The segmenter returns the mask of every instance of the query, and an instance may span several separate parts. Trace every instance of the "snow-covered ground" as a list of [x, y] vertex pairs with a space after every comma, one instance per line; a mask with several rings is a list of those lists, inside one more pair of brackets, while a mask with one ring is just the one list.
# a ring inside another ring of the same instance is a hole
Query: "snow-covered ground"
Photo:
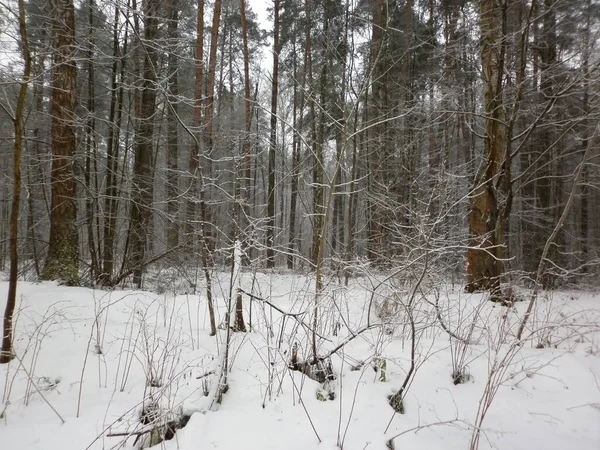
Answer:
[[[198, 292], [175, 276], [150, 292], [63, 287], [48, 283], [19, 283], [15, 338], [16, 359], [0, 368], [0, 385], [2, 389], [0, 449], [65, 450], [136, 448], [155, 424], [191, 415], [186, 426], [155, 448], [191, 450], [204, 449], [384, 449], [391, 437], [396, 449], [468, 449], [481, 412], [485, 412], [478, 448], [563, 450], [567, 448], [590, 450], [600, 449], [600, 294], [576, 291], [542, 294], [522, 345], [515, 345], [514, 334], [527, 302], [519, 302], [510, 308], [492, 304], [480, 294], [466, 294], [447, 285], [411, 297], [411, 285], [380, 288], [372, 295], [373, 280], [357, 278], [346, 287], [331, 279], [318, 306], [318, 352], [321, 357], [345, 342], [330, 358], [335, 380], [324, 385], [289, 367], [294, 345], [301, 361], [311, 359], [314, 288], [312, 280], [299, 274], [243, 274], [242, 289], [258, 297], [251, 302], [244, 294], [245, 321], [251, 332], [230, 334], [228, 388], [219, 405], [212, 404], [226, 329], [225, 325], [211, 338], [203, 286], [198, 282]], [[229, 291], [229, 274], [218, 274], [214, 289], [219, 324], [223, 325]], [[411, 353], [416, 364], [404, 400], [405, 414], [394, 413], [387, 398], [401, 388], [411, 365]], [[464, 383], [453, 384], [453, 361], [463, 368]], [[3, 311], [8, 283], [0, 283], [0, 306]], [[334, 399], [322, 401], [328, 390], [334, 394]], [[526, 300], [527, 290], [517, 294]]]

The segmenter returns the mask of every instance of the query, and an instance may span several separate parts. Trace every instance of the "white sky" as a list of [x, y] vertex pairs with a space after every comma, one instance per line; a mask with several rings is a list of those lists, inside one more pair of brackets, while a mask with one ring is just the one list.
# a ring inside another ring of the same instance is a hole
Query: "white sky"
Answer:
[[248, 4], [251, 8], [258, 16], [260, 27], [267, 30], [273, 29], [268, 18], [267, 8], [272, 6], [272, 0], [247, 0]]

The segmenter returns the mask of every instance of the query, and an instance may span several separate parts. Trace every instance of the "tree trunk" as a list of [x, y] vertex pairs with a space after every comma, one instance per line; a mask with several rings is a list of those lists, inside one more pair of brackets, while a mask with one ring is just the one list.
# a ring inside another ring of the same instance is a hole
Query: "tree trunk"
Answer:
[[279, 34], [279, 0], [274, 0], [274, 33], [273, 56], [273, 69], [271, 99], [270, 132], [268, 172], [268, 191], [267, 214], [267, 268], [273, 268], [275, 265], [274, 246], [275, 222], [275, 177], [277, 134], [277, 114], [278, 92], [280, 39]]
[[302, 84], [299, 95], [298, 91], [297, 74], [297, 68], [296, 37], [294, 29], [293, 56], [293, 77], [294, 81], [293, 94], [293, 127], [292, 150], [291, 188], [290, 199], [289, 229], [287, 266], [290, 270], [294, 268], [294, 253], [296, 250], [296, 216], [300, 162], [300, 134], [302, 130], [303, 116], [304, 91], [306, 70], [303, 71]]
[[99, 215], [97, 209], [97, 196], [98, 192], [97, 173], [97, 158], [95, 136], [96, 131], [95, 110], [95, 91], [94, 38], [94, 13], [95, 7], [94, 0], [88, 0], [88, 24], [87, 49], [86, 53], [87, 61], [87, 111], [88, 117], [86, 126], [85, 165], [85, 179], [87, 194], [85, 202], [86, 216], [86, 224], [88, 245], [91, 261], [91, 280], [97, 280], [100, 271], [98, 258], [99, 252], [99, 247], [96, 237], [101, 236], [97, 233], [99, 226]]
[[[357, 194], [358, 162], [359, 150], [361, 147], [359, 140], [363, 140], [364, 132], [357, 133], [359, 125], [359, 110], [358, 106], [355, 110], [352, 133], [354, 136], [352, 144], [353, 145], [351, 169], [351, 175], [350, 192], [348, 201], [347, 226], [345, 249], [345, 260], [347, 264], [347, 268], [345, 271], [345, 285], [347, 286], [351, 274], [349, 269], [349, 265], [354, 256], [355, 250], [355, 241], [357, 214]], [[365, 98], [364, 105], [368, 104], [367, 98]], [[365, 107], [365, 114], [367, 110]]]
[[[124, 93], [124, 86], [123, 82], [125, 66], [124, 62], [119, 63], [120, 50], [119, 35], [119, 18], [121, 14], [120, 8], [116, 7], [115, 11], [113, 29], [113, 61], [111, 73], [111, 97], [108, 123], [109, 129], [107, 144], [106, 167], [106, 176], [104, 196], [104, 208], [105, 214], [103, 230], [102, 270], [98, 280], [101, 285], [108, 286], [112, 285], [113, 272], [115, 263], [114, 258], [114, 248], [115, 244], [118, 201], [117, 175], [119, 170], [119, 145]], [[127, 54], [129, 25], [127, 20], [125, 26], [123, 48], [123, 53]]]
[[370, 121], [373, 125], [370, 133], [371, 148], [369, 153], [368, 190], [369, 211], [368, 216], [368, 238], [367, 257], [374, 263], [380, 262], [382, 257], [387, 254], [388, 229], [385, 225], [385, 189], [386, 183], [385, 176], [386, 170], [385, 166], [391, 162], [387, 158], [389, 144], [388, 139], [388, 125], [384, 120], [388, 118], [387, 77], [390, 68], [386, 67], [387, 61], [385, 54], [385, 31], [387, 27], [388, 17], [388, 8], [383, 0], [378, 0], [373, 14], [373, 18], [370, 57], [370, 65], [372, 69], [371, 90], [369, 109]]
[[178, 56], [175, 50], [179, 39], [178, 26], [178, 0], [168, 0], [167, 5], [169, 52], [168, 59], [169, 93], [169, 105], [167, 113], [167, 186], [166, 190], [167, 202], [167, 250], [175, 248], [179, 245], [179, 189], [178, 156], [179, 141], [178, 136], [178, 98], [179, 94], [178, 71]]
[[[249, 70], [249, 55], [247, 43], [247, 29], [245, 0], [240, 0], [240, 10], [243, 46], [244, 67], [245, 125], [245, 129], [242, 151], [241, 178], [236, 185], [236, 197], [240, 197], [241, 190], [241, 198], [237, 198], [236, 205], [236, 216], [237, 226], [235, 242], [239, 242], [241, 251], [244, 240], [244, 229], [242, 224], [246, 224], [246, 219], [242, 219], [242, 216], [249, 217], [247, 206], [251, 159], [250, 131], [251, 127], [251, 108]], [[234, 325], [233, 326], [235, 331], [243, 332], [247, 331], [244, 320], [242, 294], [236, 295], [236, 308]], [[233, 261], [235, 271], [235, 249]], [[239, 183], [243, 183], [243, 187], [239, 186]], [[233, 85], [231, 89], [233, 95]], [[241, 257], [239, 263], [242, 263]]]
[[145, 27], [142, 45], [144, 46], [143, 78], [141, 82], [141, 107], [138, 130], [135, 137], [134, 148], [135, 148], [132, 201], [130, 221], [131, 234], [129, 267], [133, 270], [133, 282], [137, 287], [141, 287], [142, 275], [145, 270], [144, 264], [146, 257], [148, 230], [151, 224], [152, 215], [153, 183], [153, 153], [154, 119], [156, 108], [156, 77], [157, 57], [156, 40], [158, 36], [158, 14], [159, 2], [155, 0], [147, 0], [144, 4]]
[[19, 0], [18, 4], [19, 10], [19, 28], [21, 41], [20, 46], [24, 62], [23, 76], [20, 86], [15, 113], [14, 122], [13, 191], [10, 220], [10, 234], [9, 239], [10, 267], [8, 292], [3, 321], [2, 347], [0, 353], [0, 364], [8, 363], [13, 357], [13, 326], [12, 322], [16, 303], [16, 297], [18, 270], [18, 229], [21, 189], [21, 159], [23, 148], [23, 130], [24, 116], [31, 71], [31, 58], [28, 44], [24, 0]]
[[[588, 118], [590, 110], [589, 100], [590, 87], [589, 59], [591, 50], [590, 47], [592, 4], [591, 0], [587, 0], [586, 5], [586, 22], [582, 62], [583, 88], [583, 93], [582, 112], [586, 118], [583, 123], [583, 135], [581, 141], [581, 146], [584, 152], [587, 148], [590, 140], [590, 131], [592, 128], [592, 120]], [[589, 238], [589, 221], [591, 217], [589, 205], [590, 190], [587, 185], [588, 181], [588, 169], [585, 165], [582, 170], [581, 190], [580, 220], [579, 237], [581, 244], [582, 264], [583, 262], [582, 272], [587, 274], [588, 270], [587, 264], [590, 245]]]
[[[205, 167], [196, 170], [200, 183], [199, 199], [200, 213], [201, 257], [205, 279], [207, 300], [211, 330], [211, 335], [216, 335], [216, 324], [212, 294], [212, 280], [210, 272], [212, 265], [210, 234], [208, 227], [210, 220], [210, 211], [206, 203], [206, 186], [204, 180], [204, 171], [209, 171], [210, 157], [212, 150], [212, 142], [214, 87], [214, 82], [216, 67], [216, 57], [222, 1], [216, 0], [214, 9], [211, 33], [211, 40], [209, 54], [209, 63], [208, 78], [205, 97], [206, 103], [203, 111], [196, 109], [196, 117], [200, 117], [200, 112], [204, 112], [203, 129], [198, 144], [203, 146], [202, 153], [207, 163]], [[196, 95], [198, 95], [198, 88], [202, 94], [203, 72], [202, 68], [203, 48], [202, 44], [204, 29], [203, 20], [204, 4], [203, 0], [199, 0], [198, 7], [197, 41], [196, 54]], [[196, 101], [196, 108], [203, 103], [201, 99], [199, 104], [197, 96]]]
[[[337, 170], [335, 181], [335, 194], [333, 208], [333, 215], [332, 238], [333, 250], [339, 253], [339, 256], [343, 258], [345, 240], [344, 205], [345, 196], [342, 191], [343, 175], [341, 168], [343, 163], [342, 157], [346, 136], [345, 108], [347, 84], [347, 76], [346, 65], [348, 42], [349, 10], [349, 4], [345, 5], [343, 32], [341, 36], [342, 45], [339, 45], [339, 50], [332, 52], [331, 59], [334, 59], [339, 66], [339, 70], [342, 78], [338, 92], [333, 93], [333, 102], [331, 115], [334, 123], [335, 130], [336, 152], [336, 164], [341, 170]], [[329, 41], [339, 41], [340, 37], [335, 34], [335, 28]]]
[[496, 4], [496, 0], [483, 0], [480, 5], [481, 41], [481, 56], [484, 87], [484, 107], [486, 132], [484, 140], [484, 159], [483, 168], [477, 179], [471, 200], [471, 208], [469, 216], [469, 229], [472, 239], [467, 256], [467, 292], [490, 291], [493, 299], [499, 298], [500, 278], [502, 265], [498, 258], [503, 254], [500, 249], [504, 244], [502, 238], [503, 234], [497, 231], [504, 226], [499, 219], [498, 199], [504, 193], [496, 187], [503, 185], [501, 178], [507, 176], [505, 148], [505, 117], [502, 102], [502, 82], [504, 67], [504, 51], [502, 31], [506, 20], [506, 10]]
[[194, 63], [194, 91], [193, 114], [193, 126], [194, 138], [190, 150], [188, 169], [191, 178], [189, 185], [189, 196], [187, 200], [186, 211], [185, 237], [186, 241], [190, 248], [195, 250], [197, 245], [196, 232], [195, 228], [197, 221], [197, 210], [198, 182], [200, 165], [199, 160], [203, 145], [201, 133], [204, 87], [204, 0], [198, 0], [197, 5], [197, 17], [196, 40]]
[[252, 107], [249, 60], [248, 37], [245, 0], [240, 0], [241, 21], [244, 67], [244, 121], [245, 125], [243, 142], [241, 172], [242, 172], [243, 186], [241, 186], [242, 194], [242, 205], [240, 222], [240, 226], [243, 232], [246, 236], [239, 235], [243, 248], [249, 244], [249, 237], [251, 234], [250, 225], [250, 196], [252, 180], [252, 143], [251, 138], [252, 116]]
[[[222, 0], [215, 0], [211, 32], [208, 67], [208, 72], [205, 97], [206, 101], [204, 111], [204, 125], [203, 140], [204, 144], [203, 153], [205, 163], [202, 168], [203, 176], [210, 175], [211, 171], [213, 146], [214, 110], [215, 77], [217, 64], [217, 54], [219, 33], [221, 18]], [[204, 229], [203, 234], [205, 242], [205, 246], [208, 252], [209, 263], [212, 263], [212, 253], [214, 249], [214, 243], [212, 235], [212, 229], [208, 227], [212, 224], [212, 210], [203, 198], [200, 202], [201, 212], [201, 219]], [[204, 184], [201, 188], [201, 195], [205, 196], [207, 187]]]
[[69, 285], [79, 284], [78, 263], [78, 237], [75, 222], [77, 217], [76, 204], [76, 189], [73, 162], [76, 145], [75, 129], [76, 81], [77, 77], [74, 6], [72, 0], [51, 0], [53, 21], [54, 49], [53, 60], [54, 68], [52, 84], [51, 110], [52, 122], [52, 162], [51, 183], [52, 187], [50, 221], [51, 221], [48, 253], [45, 266], [42, 273], [42, 278], [48, 280], [58, 280]]

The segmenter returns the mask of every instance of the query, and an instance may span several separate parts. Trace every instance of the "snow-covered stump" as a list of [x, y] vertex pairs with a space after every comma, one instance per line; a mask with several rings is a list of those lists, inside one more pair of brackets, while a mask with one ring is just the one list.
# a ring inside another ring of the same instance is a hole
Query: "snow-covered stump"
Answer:
[[302, 361], [298, 359], [297, 352], [297, 345], [293, 346], [289, 367], [291, 370], [298, 371], [302, 373], [309, 378], [323, 385], [317, 390], [316, 395], [317, 400], [324, 401], [335, 399], [335, 389], [334, 382], [336, 379], [335, 373], [334, 375], [330, 357], [320, 358], [315, 361]]

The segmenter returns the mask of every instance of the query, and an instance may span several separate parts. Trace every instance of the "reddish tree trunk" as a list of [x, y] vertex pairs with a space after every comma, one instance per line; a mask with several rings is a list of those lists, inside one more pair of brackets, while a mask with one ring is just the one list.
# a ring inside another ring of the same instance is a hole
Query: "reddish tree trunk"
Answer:
[[51, 133], [52, 143], [52, 160], [51, 183], [52, 190], [50, 219], [51, 223], [48, 253], [46, 263], [42, 273], [42, 278], [48, 280], [58, 280], [71, 285], [78, 284], [78, 238], [76, 226], [76, 188], [73, 170], [73, 158], [75, 153], [76, 141], [74, 126], [76, 98], [76, 81], [77, 75], [76, 58], [74, 5], [72, 0], [64, 1], [53, 0], [51, 4], [53, 19], [54, 51], [53, 60], [54, 66], [51, 103], [52, 129]]

